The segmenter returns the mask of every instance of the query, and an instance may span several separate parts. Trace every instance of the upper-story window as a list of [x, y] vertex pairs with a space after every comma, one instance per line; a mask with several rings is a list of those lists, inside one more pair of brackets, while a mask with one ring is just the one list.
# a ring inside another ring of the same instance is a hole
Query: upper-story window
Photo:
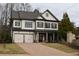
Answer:
[[51, 23], [51, 28], [57, 28], [57, 24], [53, 23]]
[[16, 21], [15, 24], [15, 26], [20, 26], [20, 21]]
[[32, 22], [25, 22], [25, 27], [28, 28], [32, 28]]
[[37, 27], [42, 28], [43, 28], [43, 22], [37, 22]]
[[45, 28], [50, 28], [50, 23], [45, 23]]
[[47, 18], [49, 16], [47, 12], [46, 15]]
[[55, 28], [57, 28], [57, 24], [55, 24]]

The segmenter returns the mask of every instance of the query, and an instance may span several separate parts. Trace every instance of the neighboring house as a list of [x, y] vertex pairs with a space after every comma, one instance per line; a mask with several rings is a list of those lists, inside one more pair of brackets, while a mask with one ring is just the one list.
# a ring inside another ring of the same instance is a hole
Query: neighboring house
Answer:
[[79, 27], [76, 27], [76, 39], [79, 39]]
[[68, 32], [67, 33], [67, 42], [70, 43], [72, 43], [75, 39], [76, 41], [76, 38], [75, 34], [74, 34], [70, 31]]
[[48, 10], [47, 10], [42, 13], [41, 14], [38, 10], [34, 9], [36, 10], [33, 12], [28, 12], [22, 11], [16, 12], [18, 11], [12, 11], [12, 17], [10, 18], [11, 22], [10, 23], [12, 31], [11, 29], [11, 31], [13, 42], [18, 43], [25, 43], [40, 42], [53, 42], [57, 41], [58, 37], [57, 38], [58, 34], [57, 36], [58, 26], [58, 24], [59, 20]]

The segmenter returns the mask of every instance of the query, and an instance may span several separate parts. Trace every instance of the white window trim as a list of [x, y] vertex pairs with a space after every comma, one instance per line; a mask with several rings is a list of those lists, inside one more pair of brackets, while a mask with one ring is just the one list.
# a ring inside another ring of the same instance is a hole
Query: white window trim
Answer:
[[[35, 25], [34, 21], [25, 20], [23, 24], [24, 26], [24, 27], [21, 28], [23, 29], [34, 30], [35, 29], [34, 25]], [[30, 28], [25, 27], [25, 21], [26, 22], [32, 22], [32, 28], [28, 27]]]
[[44, 23], [50, 23], [50, 28], [45, 28], [46, 30], [50, 30], [51, 28], [51, 22], [47, 22], [47, 21]]
[[[14, 20], [13, 23], [13, 27], [21, 28], [21, 21], [19, 20]], [[15, 26], [15, 22], [20, 22], [20, 26]]]
[[[25, 22], [25, 28], [31, 28], [34, 27], [33, 26], [32, 22]], [[26, 23], [31, 23], [31, 25], [32, 27], [28, 26], [29, 27], [26, 27]]]
[[[44, 24], [45, 26], [45, 22], [43, 21], [36, 21], [36, 29], [44, 29], [45, 28]], [[38, 22], [43, 22], [43, 28], [39, 28], [37, 25]]]
[[[58, 23], [57, 22], [53, 22], [43, 21], [36, 21], [36, 29], [48, 30], [58, 30]], [[43, 28], [41, 28], [37, 27], [37, 22], [43, 22]], [[50, 23], [50, 28], [45, 28], [45, 23]], [[57, 24], [57, 28], [52, 28], [51, 24], [53, 24], [51, 23]]]
[[54, 22], [51, 22], [52, 25], [52, 23], [57, 25], [57, 28], [52, 28], [52, 26], [50, 25], [52, 30], [58, 30], [58, 23]]

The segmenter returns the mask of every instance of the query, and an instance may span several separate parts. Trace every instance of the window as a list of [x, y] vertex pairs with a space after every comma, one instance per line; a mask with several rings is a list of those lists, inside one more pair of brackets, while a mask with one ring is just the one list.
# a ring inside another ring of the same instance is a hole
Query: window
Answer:
[[50, 23], [45, 23], [45, 28], [50, 28]]
[[37, 27], [42, 28], [43, 28], [43, 22], [37, 22]]
[[54, 28], [54, 24], [52, 22], [51, 24], [51, 28]]
[[55, 28], [57, 28], [57, 24], [55, 24]]
[[25, 27], [30, 28], [32, 28], [32, 22], [25, 22]]
[[51, 28], [57, 28], [57, 24], [53, 23], [51, 24]]
[[15, 24], [15, 26], [20, 26], [20, 21], [16, 21]]
[[48, 17], [48, 13], [46, 13], [46, 17]]

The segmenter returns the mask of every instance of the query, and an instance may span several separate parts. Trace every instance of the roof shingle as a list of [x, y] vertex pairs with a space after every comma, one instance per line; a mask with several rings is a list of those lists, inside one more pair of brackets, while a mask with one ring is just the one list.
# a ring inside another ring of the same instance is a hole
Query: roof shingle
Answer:
[[16, 18], [27, 19], [38, 19], [36, 18], [42, 14], [40, 13], [28, 12], [22, 11], [16, 12], [18, 11], [13, 11], [12, 14], [12, 18]]

